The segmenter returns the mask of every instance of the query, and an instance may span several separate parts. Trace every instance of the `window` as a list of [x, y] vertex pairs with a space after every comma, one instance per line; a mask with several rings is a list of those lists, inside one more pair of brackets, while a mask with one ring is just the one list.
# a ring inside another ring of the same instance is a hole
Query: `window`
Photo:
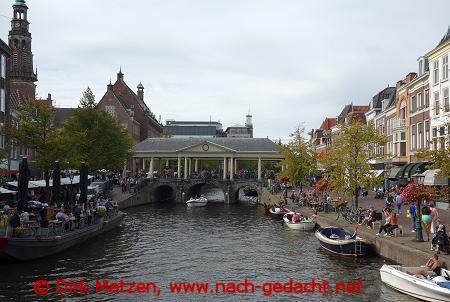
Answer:
[[450, 108], [449, 105], [450, 107], [449, 100], [449, 89], [447, 88], [446, 87], [443, 91], [444, 104], [445, 112], [448, 112]]
[[422, 102], [422, 93], [418, 93], [420, 94], [417, 94], [417, 110], [421, 110], [423, 105]]
[[105, 105], [105, 111], [110, 115], [113, 117], [116, 117], [115, 106], [111, 106], [107, 105], [106, 107]]
[[443, 68], [442, 72], [443, 76], [442, 75], [443, 80], [447, 80], [448, 78], [448, 55], [445, 55], [443, 58]]
[[411, 96], [410, 103], [410, 113], [414, 113], [415, 111], [415, 96]]
[[444, 136], [445, 134], [445, 127], [440, 127], [439, 130], [439, 134], [440, 136]]
[[417, 149], [422, 149], [424, 144], [423, 143], [423, 125], [422, 123], [418, 123], [417, 126], [418, 137], [417, 144]]
[[1, 112], [5, 112], [5, 104], [6, 100], [5, 89], [0, 89], [0, 110]]
[[433, 83], [436, 84], [439, 82], [439, 61], [437, 60], [438, 61], [434, 61], [433, 66]]
[[440, 113], [439, 95], [439, 92], [435, 92], [434, 94], [435, 110], [435, 115], [439, 115]]
[[437, 128], [433, 128], [432, 132], [433, 136], [433, 137], [437, 137]]
[[425, 146], [428, 150], [429, 147], [430, 141], [430, 121], [425, 121]]
[[424, 73], [423, 68], [423, 60], [420, 60], [419, 63], [419, 76], [423, 74]]
[[416, 148], [416, 125], [411, 125], [411, 151], [414, 151]]
[[428, 108], [430, 103], [429, 100], [430, 96], [429, 94], [429, 90], [427, 90], [429, 89], [425, 90], [425, 97], [424, 104], [424, 108]]

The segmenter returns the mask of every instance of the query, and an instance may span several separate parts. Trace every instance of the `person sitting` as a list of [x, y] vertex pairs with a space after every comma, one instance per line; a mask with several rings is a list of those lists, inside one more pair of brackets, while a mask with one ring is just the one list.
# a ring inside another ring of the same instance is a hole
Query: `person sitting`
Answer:
[[440, 274], [441, 269], [441, 265], [438, 259], [438, 255], [434, 254], [427, 262], [425, 266], [428, 268], [417, 272], [411, 272], [407, 271], [408, 274], [413, 275], [421, 275], [425, 277], [432, 277], [439, 276]]
[[62, 209], [55, 215], [56, 220], [61, 221], [63, 224], [66, 231], [70, 226], [69, 223], [69, 218], [67, 214], [65, 213], [63, 209]]
[[14, 229], [20, 226], [20, 217], [17, 211], [14, 211], [14, 213], [9, 222], [10, 226]]
[[40, 224], [40, 225], [42, 228], [46, 228], [48, 227], [47, 212], [47, 208], [48, 207], [44, 206], [39, 210]]
[[397, 228], [398, 228], [398, 218], [396, 213], [394, 212], [392, 212], [390, 218], [390, 222], [389, 220], [390, 227], [388, 229], [388, 234], [389, 236], [393, 236], [393, 230]]
[[368, 215], [363, 221], [361, 224], [367, 222], [367, 227], [368, 229], [372, 229], [373, 228], [373, 224], [376, 220], [377, 222], [376, 213], [377, 213], [374, 207], [372, 206], [369, 207]]
[[292, 218], [291, 218], [293, 223], [295, 223], [300, 222], [300, 218], [298, 214], [296, 213], [295, 212], [292, 216]]
[[21, 223], [29, 221], [29, 213], [25, 211], [21, 213], [20, 218]]
[[80, 205], [75, 205], [75, 207], [73, 211], [73, 215], [74, 215], [77, 228], [80, 228], [80, 223], [82, 211], [80, 207], [78, 206]]
[[387, 208], [383, 210], [383, 214], [386, 216], [385, 220], [385, 224], [381, 226], [380, 227], [379, 232], [375, 235], [377, 236], [381, 235], [381, 234], [384, 230], [385, 234], [384, 236], [386, 236], [389, 234], [388, 231], [388, 230], [391, 226], [390, 222], [391, 220], [391, 210]]

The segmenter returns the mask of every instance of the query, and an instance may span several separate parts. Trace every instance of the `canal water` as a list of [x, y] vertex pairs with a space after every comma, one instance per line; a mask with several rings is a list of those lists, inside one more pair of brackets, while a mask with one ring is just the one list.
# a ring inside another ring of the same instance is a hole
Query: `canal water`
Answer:
[[[266, 216], [261, 206], [215, 204], [201, 208], [188, 208], [184, 205], [149, 205], [126, 210], [127, 216], [121, 226], [95, 239], [77, 246], [63, 253], [44, 259], [23, 263], [0, 263], [0, 301], [40, 301], [33, 290], [33, 283], [40, 278], [50, 282], [49, 293], [42, 301], [129, 301], [361, 301], [412, 301], [412, 298], [398, 293], [381, 284], [378, 270], [385, 261], [375, 257], [358, 259], [340, 257], [322, 251], [313, 233], [291, 230]], [[209, 291], [215, 291], [215, 282], [229, 283], [242, 281], [246, 279], [256, 285], [265, 285], [266, 295], [271, 290], [267, 282], [289, 282], [290, 277], [295, 282], [308, 283], [313, 278], [319, 282], [327, 280], [332, 288], [336, 282], [353, 282], [362, 281], [362, 294], [274, 293], [269, 297], [265, 296], [261, 289], [255, 289], [255, 293], [232, 293], [232, 286], [229, 293], [183, 294], [170, 294], [170, 282], [209, 282]], [[96, 279], [115, 281], [155, 282], [160, 292], [159, 298], [152, 294], [114, 294], [94, 291]], [[89, 294], [55, 294], [55, 279], [77, 280], [81, 277], [88, 286]]]

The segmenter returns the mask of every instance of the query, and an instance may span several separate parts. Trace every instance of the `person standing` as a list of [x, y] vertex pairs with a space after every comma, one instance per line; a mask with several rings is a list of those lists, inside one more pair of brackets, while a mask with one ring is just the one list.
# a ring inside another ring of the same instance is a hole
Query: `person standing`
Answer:
[[402, 206], [402, 199], [400, 193], [397, 193], [395, 200], [396, 202], [397, 210], [397, 214], [400, 215], [402, 214], [401, 208]]
[[412, 233], [416, 231], [416, 206], [415, 204], [411, 204], [409, 208], [409, 211], [411, 222]]
[[437, 227], [437, 226], [436, 222], [439, 217], [438, 211], [437, 210], [435, 206], [434, 206], [432, 202], [430, 205], [430, 209], [431, 227], [431, 233], [433, 233], [434, 234]]
[[430, 207], [426, 204], [425, 205], [421, 210], [422, 214], [422, 221], [424, 225], [424, 229], [427, 235], [427, 241], [430, 241], [430, 237], [431, 221], [431, 216], [430, 218], [431, 211]]

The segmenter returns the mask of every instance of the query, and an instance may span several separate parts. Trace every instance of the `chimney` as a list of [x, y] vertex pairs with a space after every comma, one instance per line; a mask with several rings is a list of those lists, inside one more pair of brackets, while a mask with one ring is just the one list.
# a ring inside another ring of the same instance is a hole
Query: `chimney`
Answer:
[[410, 72], [406, 77], [406, 83], [409, 83], [410, 82], [415, 78], [416, 74], [415, 72]]
[[143, 87], [142, 83], [139, 83], [137, 87], [138, 91], [137, 89], [137, 94], [138, 98], [142, 101], [144, 100], [144, 85]]
[[111, 82], [110, 80], [110, 82], [107, 86], [107, 90], [110, 91], [114, 90], [113, 89], [113, 86]]
[[403, 80], [398, 80], [400, 81], [397, 81], [396, 85], [396, 89], [398, 89], [402, 86]]
[[124, 75], [121, 70], [121, 67], [119, 73], [117, 73], [117, 80], [123, 80]]
[[48, 93], [47, 102], [49, 107], [52, 107], [52, 98], [51, 93]]

